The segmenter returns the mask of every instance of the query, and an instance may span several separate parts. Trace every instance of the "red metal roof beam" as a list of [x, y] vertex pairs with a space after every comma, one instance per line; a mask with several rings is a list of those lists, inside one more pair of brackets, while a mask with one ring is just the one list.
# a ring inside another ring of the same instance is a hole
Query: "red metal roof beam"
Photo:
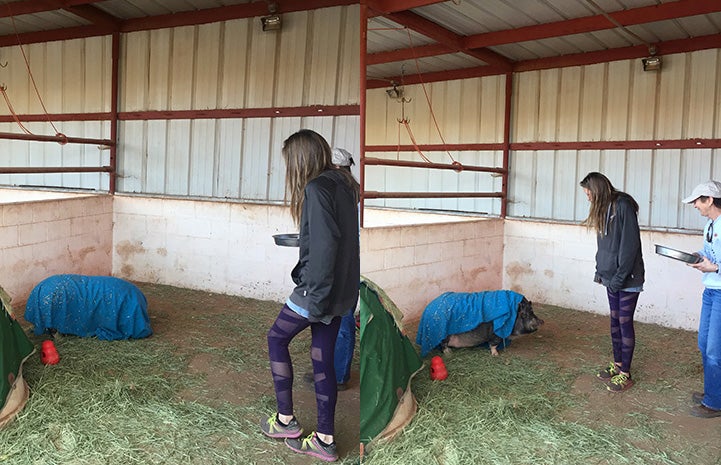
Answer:
[[433, 82], [472, 78], [504, 74], [509, 73], [506, 69], [493, 66], [479, 66], [477, 67], [465, 68], [447, 71], [425, 73], [421, 75], [415, 74], [378, 79], [367, 79], [367, 89], [390, 87], [390, 82], [402, 83], [405, 85], [409, 85]]
[[512, 62], [501, 55], [489, 50], [483, 49], [480, 47], [465, 47], [465, 37], [455, 33], [417, 14], [410, 11], [404, 11], [385, 15], [387, 18], [395, 22], [444, 45], [457, 52], [461, 52], [474, 57], [491, 65], [502, 67], [510, 70]]
[[86, 5], [94, 3], [98, 3], [105, 0], [67, 0], [63, 1], [55, 0], [32, 0], [30, 1], [17, 1], [0, 6], [0, 17], [6, 17], [45, 12], [72, 7], [79, 5]]
[[[544, 39], [616, 28], [618, 26], [603, 15], [597, 15], [575, 19], [480, 34], [465, 37], [463, 45], [466, 48], [477, 48]], [[721, 1], [715, 0], [679, 0], [679, 1], [609, 13], [608, 15], [623, 26], [628, 26], [699, 15], [721, 12]]]
[[80, 5], [78, 6], [73, 6], [65, 8], [64, 9], [69, 12], [84, 19], [97, 26], [105, 28], [110, 32], [119, 30], [121, 20], [118, 18], [108, 14], [101, 10], [91, 5]]
[[385, 14], [402, 11], [444, 2], [445, 0], [368, 0], [366, 3], [368, 7], [378, 13]]
[[367, 55], [367, 65], [372, 65], [397, 62], [419, 58], [442, 55], [455, 52], [452, 48], [442, 44], [435, 43], [433, 44], [421, 45], [413, 48], [392, 50], [390, 51], [379, 52]]
[[[648, 55], [648, 50], [645, 45], [639, 45], [592, 52], [522, 61], [514, 63], [513, 72], [519, 72], [587, 65], [622, 60], [643, 58]], [[488, 76], [492, 75], [505, 74], [504, 70], [489, 66], [468, 68], [424, 74], [420, 76], [416, 75], [402, 76], [404, 84], [416, 84], [421, 82], [425, 83]], [[657, 55], [663, 55], [690, 52], [717, 48], [721, 48], [721, 33], [686, 39], [681, 39], [656, 43]], [[367, 83], [367, 89], [388, 87], [390, 81], [400, 82], [401, 76], [396, 77], [369, 79]]]
[[[265, 0], [246, 4], [227, 6], [155, 16], [146, 18], [137, 18], [124, 21], [121, 27], [121, 32], [127, 32], [212, 23], [214, 22], [257, 17], [269, 14], [268, 4]], [[358, 4], [358, 0], [287, 0], [277, 3], [277, 14], [311, 10], [330, 7], [353, 5]]]

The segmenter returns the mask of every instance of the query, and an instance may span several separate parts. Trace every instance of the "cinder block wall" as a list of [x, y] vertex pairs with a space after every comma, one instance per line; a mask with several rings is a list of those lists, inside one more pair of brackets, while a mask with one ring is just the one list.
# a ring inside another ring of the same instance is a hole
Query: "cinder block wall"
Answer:
[[[505, 287], [522, 293], [533, 301], [602, 314], [608, 314], [608, 305], [605, 288], [594, 282], [596, 243], [595, 235], [580, 225], [520, 220], [505, 220], [504, 270], [503, 281]], [[650, 231], [642, 231], [641, 236], [646, 274], [646, 282], [638, 303], [635, 320], [669, 327], [697, 330], [703, 287], [701, 283], [701, 273], [680, 262], [655, 254], [655, 243], [691, 252], [702, 248], [702, 238], [700, 234], [686, 234]]]
[[135, 281], [166, 284], [188, 288], [268, 300], [285, 301], [294, 286], [290, 278], [290, 273], [298, 258], [298, 248], [276, 246], [271, 235], [282, 233], [298, 232], [286, 207], [269, 205], [116, 195], [114, 212], [113, 275]]
[[426, 305], [441, 294], [450, 291], [464, 292], [497, 289], [502, 285], [503, 249], [503, 221], [499, 219], [482, 219], [467, 217], [438, 217], [434, 220], [446, 220], [442, 223], [427, 224], [419, 223], [429, 215], [398, 212], [393, 212], [394, 220], [409, 223], [401, 226], [371, 226], [361, 230], [361, 273], [380, 286], [403, 312], [410, 325], [419, 320]]
[[[41, 280], [51, 275], [69, 273], [93, 275], [110, 275], [112, 267], [111, 261], [113, 218], [113, 198], [108, 195], [76, 196], [41, 200], [42, 194], [29, 194], [20, 190], [18, 198], [8, 203], [0, 203], [0, 261], [4, 270], [0, 285], [11, 295], [15, 308], [24, 305], [31, 290]], [[46, 197], [57, 197], [49, 193]], [[19, 201], [31, 198], [37, 200]]]

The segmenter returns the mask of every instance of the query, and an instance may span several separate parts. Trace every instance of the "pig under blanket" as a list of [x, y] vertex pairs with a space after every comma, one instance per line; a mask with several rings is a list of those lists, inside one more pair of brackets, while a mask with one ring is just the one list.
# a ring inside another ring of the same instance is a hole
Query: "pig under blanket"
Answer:
[[25, 319], [34, 325], [34, 334], [40, 335], [52, 328], [60, 333], [88, 337], [94, 336], [103, 340], [113, 340], [133, 338], [143, 338], [152, 335], [147, 309], [147, 300], [138, 287], [127, 281], [114, 277], [65, 274], [52, 276], [40, 282], [31, 292], [26, 305]]
[[523, 295], [510, 290], [499, 290], [467, 293], [446, 292], [429, 303], [423, 312], [416, 337], [416, 343], [421, 347], [421, 356], [425, 357], [429, 352], [441, 344], [450, 335], [462, 333], [472, 330], [482, 323], [493, 322], [493, 332], [502, 339], [506, 339], [511, 333], [515, 324], [519, 303], [523, 300]]

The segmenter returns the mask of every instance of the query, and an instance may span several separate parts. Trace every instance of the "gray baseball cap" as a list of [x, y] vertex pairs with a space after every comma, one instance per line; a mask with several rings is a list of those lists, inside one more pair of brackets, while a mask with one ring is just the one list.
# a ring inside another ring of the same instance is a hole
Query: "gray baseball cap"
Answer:
[[697, 199], [702, 196], [710, 197], [715, 198], [721, 198], [721, 183], [716, 181], [710, 180], [701, 184], [700, 184], [695, 187], [690, 195], [682, 200], [683, 203], [693, 203]]
[[349, 166], [354, 165], [354, 160], [353, 162], [352, 154], [346, 150], [341, 148], [332, 148], [332, 163], [337, 166]]

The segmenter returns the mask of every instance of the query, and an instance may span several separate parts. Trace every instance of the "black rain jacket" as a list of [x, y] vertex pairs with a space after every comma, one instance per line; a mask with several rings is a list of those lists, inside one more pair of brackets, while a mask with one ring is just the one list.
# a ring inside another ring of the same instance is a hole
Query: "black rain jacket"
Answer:
[[645, 279], [645, 273], [637, 215], [632, 202], [626, 195], [620, 195], [611, 205], [607, 214], [606, 230], [597, 236], [596, 272], [594, 280], [601, 283], [613, 292], [628, 288], [641, 287]]
[[305, 189], [305, 199], [301, 214], [299, 237], [299, 260], [293, 270], [291, 276], [296, 286], [290, 297], [291, 302], [309, 311], [309, 321], [329, 324], [333, 317], [343, 315], [355, 307], [359, 294], [360, 272], [358, 206], [351, 187], [340, 170], [332, 169], [324, 172], [308, 183]]

